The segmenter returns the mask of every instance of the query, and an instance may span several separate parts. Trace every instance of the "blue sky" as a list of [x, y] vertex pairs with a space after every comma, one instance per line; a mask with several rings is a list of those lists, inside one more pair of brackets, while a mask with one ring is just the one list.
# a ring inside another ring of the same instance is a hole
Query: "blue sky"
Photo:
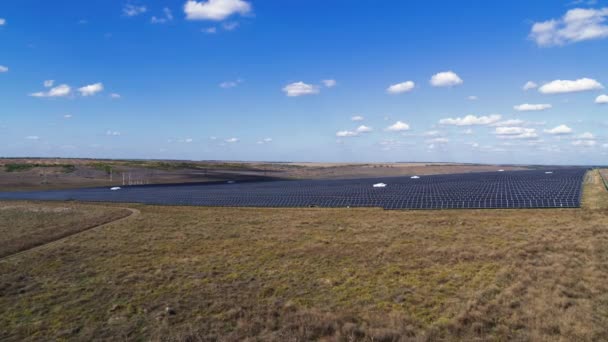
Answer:
[[11, 0], [0, 3], [0, 156], [33, 156], [343, 162], [414, 161], [573, 164], [607, 164], [608, 152], [608, 88], [608, 1], [340, 1], [292, 0], [125, 1]]

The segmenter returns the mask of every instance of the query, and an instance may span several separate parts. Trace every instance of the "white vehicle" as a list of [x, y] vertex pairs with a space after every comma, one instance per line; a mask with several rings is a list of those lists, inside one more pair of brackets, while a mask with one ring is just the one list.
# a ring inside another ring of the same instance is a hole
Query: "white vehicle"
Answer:
[[498, 172], [505, 172], [503, 171], [505, 170], [502, 169], [498, 170]]
[[376, 183], [378, 184], [373, 184], [373, 187], [376, 188], [382, 188], [386, 187], [386, 184], [384, 183]]
[[545, 172], [545, 174], [553, 174], [553, 172], [552, 171], [549, 171]]
[[417, 176], [412, 176], [411, 179], [418, 179], [421, 177]]
[[121, 187], [114, 187], [110, 188], [110, 190], [114, 191], [121, 190]]

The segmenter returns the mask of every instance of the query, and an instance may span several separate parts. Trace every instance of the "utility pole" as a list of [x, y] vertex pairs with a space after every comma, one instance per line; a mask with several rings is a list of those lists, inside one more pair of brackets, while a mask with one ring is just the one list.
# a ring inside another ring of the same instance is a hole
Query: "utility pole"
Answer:
[[123, 171], [122, 173], [122, 186], [126, 185], [125, 184], [125, 175]]

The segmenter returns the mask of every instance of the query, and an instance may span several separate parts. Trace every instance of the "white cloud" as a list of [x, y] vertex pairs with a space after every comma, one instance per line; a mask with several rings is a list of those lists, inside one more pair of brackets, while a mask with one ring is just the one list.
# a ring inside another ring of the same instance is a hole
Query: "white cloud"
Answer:
[[245, 15], [251, 12], [252, 8], [251, 4], [246, 1], [240, 0], [214, 0], [200, 1], [188, 0], [184, 6], [184, 11], [188, 20], [208, 20], [221, 21], [234, 14], [238, 14]]
[[1, 65], [0, 66], [0, 73], [4, 73], [9, 71], [9, 68], [5, 66]]
[[430, 152], [434, 151], [435, 150], [445, 150], [445, 144], [447, 143], [447, 139], [445, 139], [446, 141], [441, 140], [443, 139], [436, 139], [440, 141], [436, 141], [438, 142], [428, 141], [426, 142], [427, 146], [427, 151]]
[[64, 97], [70, 95], [71, 91], [71, 87], [65, 84], [63, 84], [52, 88], [46, 92], [38, 92], [30, 94], [30, 96], [37, 97]]
[[145, 13], [148, 9], [144, 6], [138, 6], [131, 4], [127, 4], [123, 7], [123, 11], [122, 9], [124, 15], [130, 17], [136, 16]]
[[70, 119], [74, 116], [70, 114], [66, 114], [62, 117], [65, 119]]
[[173, 16], [171, 11], [170, 9], [165, 7], [164, 9], [163, 7], [163, 11], [165, 15], [165, 17], [169, 20], [173, 20]]
[[538, 134], [536, 133], [536, 129], [531, 128], [517, 127], [495, 127], [495, 133], [499, 138], [508, 139], [533, 139], [538, 138]]
[[239, 84], [237, 82], [231, 81], [227, 81], [220, 83], [219, 87], [226, 89], [235, 87]]
[[500, 121], [493, 124], [491, 125], [494, 126], [498, 127], [511, 126], [516, 126], [524, 124], [524, 121], [519, 119], [510, 119], [508, 120]]
[[271, 138], [265, 138], [257, 142], [257, 144], [266, 144], [271, 142], [274, 140]]
[[461, 133], [466, 135], [470, 135], [474, 134], [474, 132], [471, 128], [465, 130]]
[[463, 83], [463, 81], [457, 74], [452, 71], [446, 71], [444, 72], [440, 72], [432, 76], [430, 83], [432, 86], [439, 87], [446, 87], [459, 85]]
[[356, 115], [350, 118], [352, 119], [350, 120], [355, 121], [363, 121], [364, 119], [364, 117], [360, 115]]
[[214, 34], [217, 33], [217, 28], [215, 27], [211, 27], [207, 28], [204, 28], [200, 30], [204, 33], [210, 34]]
[[415, 83], [412, 81], [405, 81], [405, 82], [394, 84], [389, 86], [386, 91], [390, 94], [399, 94], [411, 91], [415, 86]]
[[78, 90], [81, 94], [83, 96], [91, 96], [103, 91], [104, 87], [102, 83], [97, 83], [89, 85], [79, 88]]
[[576, 138], [582, 140], [591, 140], [595, 139], [595, 136], [590, 132], [586, 132], [577, 136]]
[[110, 96], [112, 99], [120, 99], [121, 97], [121, 95], [117, 93], [111, 93]]
[[6, 25], [6, 20], [4, 18], [0, 18], [0, 26], [2, 26]]
[[401, 121], [397, 121], [392, 125], [386, 128], [387, 131], [397, 132], [406, 131], [410, 129], [410, 125]]
[[164, 9], [163, 7], [163, 15], [162, 17], [158, 17], [154, 16], [151, 18], [151, 23], [156, 24], [163, 24], [173, 20], [173, 16], [171, 11], [169, 8], [165, 7]]
[[597, 81], [593, 79], [587, 78], [582, 78], [577, 80], [555, 80], [551, 82], [547, 83], [543, 85], [538, 89], [540, 93], [547, 94], [551, 94], [568, 93], [586, 91], [599, 89], [603, 89], [603, 86]]
[[475, 101], [478, 100], [478, 97], [474, 95], [470, 95], [472, 96], [468, 96], [467, 99], [471, 101]]
[[233, 137], [231, 138], [225, 139], [225, 142], [228, 143], [236, 143], [240, 140], [237, 138]]
[[33, 136], [26, 136], [25, 139], [30, 140], [39, 140], [40, 138], [41, 137], [37, 136], [31, 135]]
[[304, 83], [300, 81], [301, 82], [297, 82], [289, 84], [282, 89], [286, 94], [287, 96], [291, 97], [295, 97], [305, 95], [319, 94], [319, 90], [317, 86]]
[[121, 133], [117, 131], [107, 130], [106, 133], [107, 136], [120, 136], [121, 134]]
[[556, 46], [583, 41], [606, 38], [608, 37], [608, 27], [605, 23], [608, 12], [608, 8], [596, 9], [587, 9], [578, 8], [567, 11], [563, 18], [553, 19], [547, 21], [534, 23], [530, 32], [529, 38], [535, 41], [537, 45], [543, 47]]
[[368, 133], [373, 131], [374, 130], [370, 127], [364, 125], [360, 125], [356, 130], [357, 133]]
[[574, 6], [584, 4], [582, 5], [592, 6], [597, 4], [598, 0], [574, 0], [567, 5], [572, 6]]
[[226, 89], [233, 88], [239, 85], [243, 81], [240, 79], [238, 79], [234, 81], [226, 81], [219, 84], [220, 87]]
[[597, 143], [595, 140], [577, 140], [572, 142], [572, 145], [577, 146], [588, 147], [592, 147], [598, 144]]
[[337, 81], [333, 79], [326, 79], [321, 81], [325, 87], [329, 88], [333, 87], [337, 85]]
[[439, 123], [445, 125], [465, 126], [480, 125], [490, 125], [495, 123], [501, 120], [502, 116], [498, 114], [491, 114], [493, 115], [483, 116], [468, 115], [461, 118], [460, 117], [456, 118], [445, 118], [440, 120]]
[[343, 130], [344, 131], [340, 131], [336, 132], [336, 137], [353, 137], [358, 136], [358, 133], [353, 131]]
[[527, 103], [523, 104], [514, 106], [515, 111], [541, 111], [552, 108], [552, 104], [530, 104]]
[[48, 96], [52, 97], [56, 97], [65, 96], [69, 95], [71, 91], [70, 87], [64, 84], [63, 84], [56, 87], [50, 89], [49, 93], [48, 91]]
[[573, 131], [571, 128], [563, 124], [550, 129], [545, 129], [544, 132], [549, 134], [558, 135], [563, 135], [572, 133]]
[[54, 80], [45, 80], [43, 83], [44, 87], [47, 88], [53, 87], [54, 83]]
[[538, 87], [538, 84], [532, 81], [527, 81], [522, 88], [525, 91], [532, 89], [534, 89]]
[[599, 95], [595, 100], [595, 103], [598, 104], [608, 104], [608, 95], [604, 94], [603, 95]]
[[232, 31], [239, 27], [239, 23], [237, 22], [227, 22], [222, 24], [222, 28], [227, 31]]

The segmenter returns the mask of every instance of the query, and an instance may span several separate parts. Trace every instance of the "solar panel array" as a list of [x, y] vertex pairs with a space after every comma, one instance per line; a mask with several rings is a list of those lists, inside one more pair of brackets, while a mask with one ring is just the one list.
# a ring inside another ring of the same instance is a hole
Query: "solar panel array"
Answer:
[[[232, 207], [379, 207], [387, 209], [444, 209], [469, 208], [571, 208], [580, 206], [582, 184], [586, 169], [569, 169], [492, 172], [423, 176], [417, 179], [409, 177], [394, 177], [339, 180], [296, 180], [211, 184], [192, 184], [137, 186], [124, 187], [120, 190], [111, 191], [109, 187], [33, 192], [0, 192], [0, 199], [13, 200], [66, 200], [139, 203], [165, 205], [223, 206]], [[379, 182], [385, 183], [387, 187], [372, 187]]]

